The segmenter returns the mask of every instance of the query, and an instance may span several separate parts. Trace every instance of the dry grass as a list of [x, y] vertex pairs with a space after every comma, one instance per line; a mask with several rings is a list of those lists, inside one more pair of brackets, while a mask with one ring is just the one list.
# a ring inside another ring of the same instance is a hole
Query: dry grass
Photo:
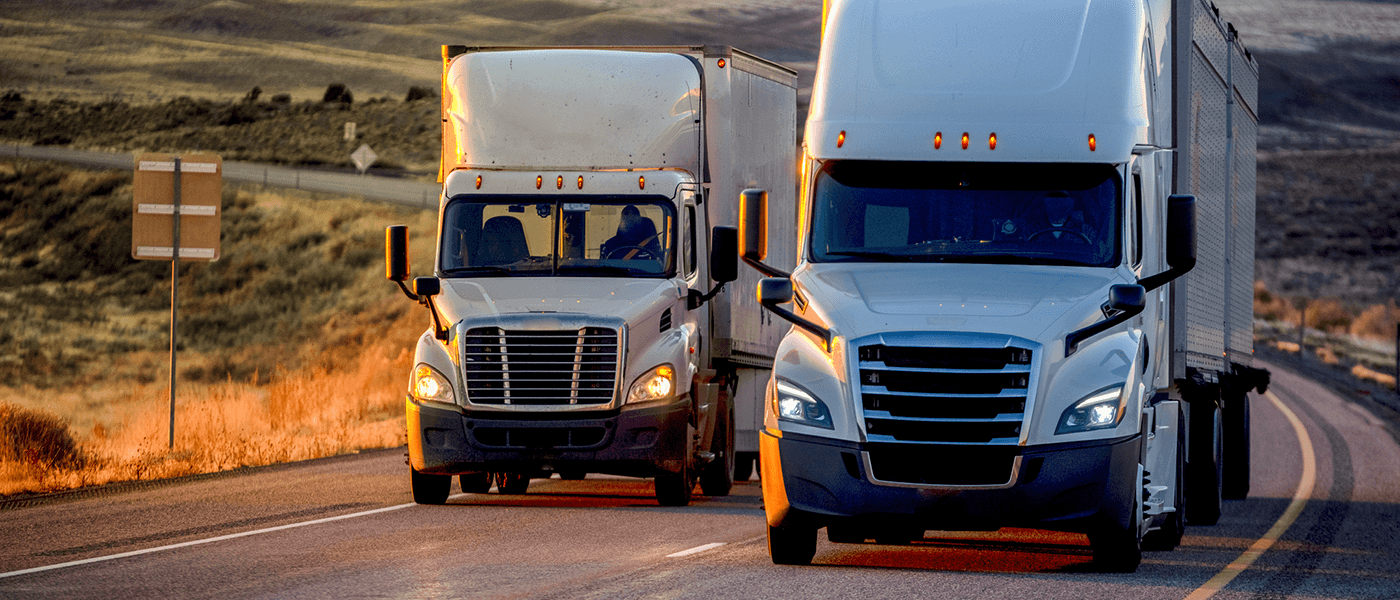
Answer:
[[[169, 263], [130, 260], [130, 174], [93, 173], [54, 165], [0, 162], [0, 194], [7, 198], [0, 228], [0, 377], [0, 495], [43, 492], [117, 481], [159, 478], [318, 457], [403, 444], [402, 398], [413, 344], [429, 317], [383, 278], [382, 243], [384, 226], [402, 222], [421, 235], [436, 227], [433, 213], [295, 191], [274, 191], [255, 186], [226, 187], [222, 260], [211, 263], [182, 263], [175, 445], [168, 449], [169, 381]], [[89, 245], [68, 243], [74, 236], [105, 225], [107, 239]], [[423, 271], [433, 250], [430, 243], [414, 247], [415, 271]]]

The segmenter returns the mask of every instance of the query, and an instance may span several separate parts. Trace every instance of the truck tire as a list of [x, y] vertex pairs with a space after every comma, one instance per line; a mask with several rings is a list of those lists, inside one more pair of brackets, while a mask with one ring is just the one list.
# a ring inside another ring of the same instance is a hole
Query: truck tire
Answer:
[[1220, 408], [1218, 400], [1219, 388], [1214, 385], [1200, 385], [1196, 391], [1207, 395], [1197, 398], [1190, 406], [1185, 494], [1187, 523], [1193, 525], [1215, 525], [1222, 513], [1222, 485], [1223, 481]]
[[731, 403], [725, 402], [722, 410], [718, 411], [719, 417], [710, 450], [715, 456], [714, 460], [705, 466], [699, 478], [699, 483], [703, 494], [709, 496], [726, 496], [730, 494], [734, 483], [734, 472], [736, 457], [732, 449], [734, 445], [733, 410]]
[[1101, 572], [1124, 573], [1134, 573], [1141, 561], [1141, 542], [1135, 527], [1126, 527], [1116, 524], [1108, 524], [1088, 533], [1095, 568]]
[[513, 495], [521, 495], [525, 494], [530, 482], [530, 478], [526, 473], [506, 472], [500, 472], [495, 474], [496, 485], [500, 494]]
[[484, 494], [489, 492], [493, 482], [492, 473], [483, 471], [483, 472], [463, 474], [459, 475], [459, 481], [462, 493]]
[[810, 565], [815, 554], [817, 533], [816, 528], [799, 526], [774, 527], [769, 525], [767, 529], [767, 537], [769, 553], [773, 563], [780, 565]]
[[847, 525], [832, 524], [827, 526], [827, 535], [828, 541], [832, 543], [853, 544], [863, 544], [866, 540], [866, 531], [853, 526]]
[[429, 505], [440, 505], [445, 503], [450, 491], [451, 483], [451, 476], [422, 474], [410, 467], [411, 475], [411, 486], [414, 503]]
[[696, 481], [693, 468], [688, 456], [680, 473], [659, 475], [654, 478], [655, 495], [659, 505], [664, 506], [687, 506], [691, 501]]
[[758, 454], [754, 452], [735, 452], [735, 459], [734, 480], [740, 482], [749, 481], [754, 473], [756, 464], [758, 459]]
[[1222, 498], [1235, 500], [1247, 498], [1250, 488], [1250, 408], [1248, 390], [1238, 391], [1229, 386], [1224, 388], [1223, 406], [1221, 410], [1222, 428], [1223, 487]]

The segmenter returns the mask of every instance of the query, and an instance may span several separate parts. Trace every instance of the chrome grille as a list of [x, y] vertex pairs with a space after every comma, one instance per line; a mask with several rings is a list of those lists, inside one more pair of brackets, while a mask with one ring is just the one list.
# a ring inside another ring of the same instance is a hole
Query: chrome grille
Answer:
[[1014, 347], [990, 348], [937, 348], [872, 344], [858, 348], [861, 399], [867, 436], [871, 442], [1016, 445], [1019, 441], [1030, 390], [1032, 354], [1030, 349]]
[[469, 402], [476, 404], [517, 405], [596, 405], [609, 403], [614, 397], [619, 356], [619, 337], [616, 330], [602, 327], [582, 327], [578, 329], [541, 331], [531, 330], [509, 330], [498, 327], [478, 327], [466, 330], [462, 342], [463, 366]]

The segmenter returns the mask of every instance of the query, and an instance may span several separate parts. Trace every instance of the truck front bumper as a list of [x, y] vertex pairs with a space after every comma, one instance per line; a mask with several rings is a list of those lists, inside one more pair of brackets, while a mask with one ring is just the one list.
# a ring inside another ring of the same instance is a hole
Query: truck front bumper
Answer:
[[[1019, 527], [1085, 532], [1107, 520], [1126, 526], [1131, 518], [1132, 497], [1139, 459], [1140, 438], [1136, 435], [1127, 438], [1065, 445], [1003, 449], [1008, 467], [978, 484], [941, 486], [920, 483], [876, 482], [871, 471], [870, 446], [787, 433], [776, 436], [766, 429], [761, 435], [762, 480], [768, 524], [775, 526], [794, 525], [817, 527], [839, 524], [868, 529], [891, 528], [964, 531]], [[940, 448], [910, 444], [907, 463], [895, 466], [896, 473], [918, 473], [922, 464], [937, 464]], [[978, 448], [942, 447], [951, 454], [944, 462], [961, 461]], [[888, 446], [883, 448], [885, 464], [900, 459]], [[1018, 455], [1020, 467], [1012, 474], [1009, 464]], [[942, 465], [929, 467], [940, 474], [950, 472]], [[890, 472], [877, 466], [877, 473]]]
[[491, 471], [534, 473], [565, 470], [642, 477], [679, 472], [687, 449], [686, 438], [691, 403], [687, 396], [666, 404], [565, 418], [560, 415], [534, 413], [514, 415], [491, 414], [489, 418], [470, 414], [457, 407], [416, 402], [409, 396], [405, 402], [410, 463], [417, 472], [446, 475]]

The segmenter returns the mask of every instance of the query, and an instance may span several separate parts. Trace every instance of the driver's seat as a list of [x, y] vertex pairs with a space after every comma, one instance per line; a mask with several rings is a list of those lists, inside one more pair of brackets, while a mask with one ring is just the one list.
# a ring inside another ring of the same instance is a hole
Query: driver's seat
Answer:
[[510, 216], [497, 216], [489, 219], [484, 223], [481, 235], [478, 241], [477, 250], [473, 255], [475, 259], [473, 266], [501, 265], [514, 263], [528, 257], [529, 253], [522, 224], [517, 218]]

